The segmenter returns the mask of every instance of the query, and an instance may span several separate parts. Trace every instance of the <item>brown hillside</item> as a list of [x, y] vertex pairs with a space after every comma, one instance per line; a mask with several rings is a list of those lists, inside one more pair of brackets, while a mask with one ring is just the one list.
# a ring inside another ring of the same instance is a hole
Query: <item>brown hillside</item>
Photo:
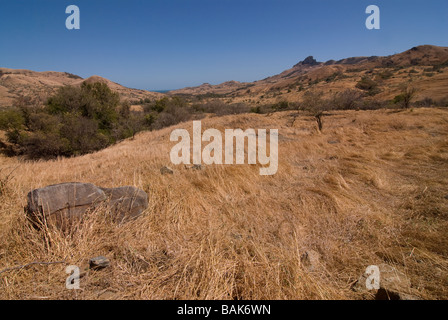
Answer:
[[193, 87], [173, 91], [169, 94], [195, 95], [218, 94], [227, 102], [243, 102], [255, 104], [274, 103], [283, 100], [294, 102], [301, 99], [302, 95], [309, 90], [321, 90], [325, 96], [347, 89], [354, 89], [363, 76], [375, 79], [379, 84], [379, 93], [373, 98], [382, 99], [391, 99], [400, 93], [400, 85], [411, 82], [418, 91], [417, 99], [431, 98], [435, 100], [448, 99], [448, 47], [441, 47], [425, 45], [413, 48], [405, 52], [385, 57], [354, 57], [336, 61], [332, 60], [325, 63], [315, 61], [311, 56], [307, 58], [290, 69], [286, 70], [279, 74], [268, 78], [250, 83], [226, 82], [222, 84]]
[[97, 76], [93, 76], [85, 80], [80, 77], [68, 73], [58, 72], [36, 72], [28, 70], [19, 70], [4, 68], [0, 68], [0, 107], [13, 105], [17, 98], [21, 96], [28, 96], [43, 101], [56, 91], [58, 87], [69, 85], [80, 85], [83, 81], [92, 82], [97, 81], [107, 83], [112, 90], [119, 92], [122, 99], [132, 100], [136, 100], [148, 98], [153, 99], [163, 97], [163, 94], [141, 90], [127, 88], [111, 81]]

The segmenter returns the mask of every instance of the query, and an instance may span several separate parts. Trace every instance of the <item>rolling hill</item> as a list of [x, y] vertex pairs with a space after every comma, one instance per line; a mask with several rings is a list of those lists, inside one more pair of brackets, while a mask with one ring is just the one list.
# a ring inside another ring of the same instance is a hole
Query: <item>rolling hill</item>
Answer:
[[98, 76], [94, 76], [84, 79], [78, 76], [69, 73], [59, 72], [38, 72], [27, 70], [0, 68], [0, 107], [13, 105], [16, 99], [21, 96], [28, 96], [43, 101], [52, 94], [56, 92], [57, 88], [68, 85], [77, 86], [84, 82], [101, 82], [106, 83], [113, 90], [119, 93], [122, 99], [133, 100], [148, 99], [156, 99], [164, 96], [163, 94], [149, 91], [128, 88], [104, 78]]

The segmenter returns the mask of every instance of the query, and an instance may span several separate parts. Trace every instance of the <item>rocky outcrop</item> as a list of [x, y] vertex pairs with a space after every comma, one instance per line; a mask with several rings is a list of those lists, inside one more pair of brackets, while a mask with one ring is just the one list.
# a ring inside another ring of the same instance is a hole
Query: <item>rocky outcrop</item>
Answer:
[[64, 183], [33, 190], [28, 194], [26, 211], [28, 216], [33, 222], [38, 224], [43, 222], [50, 223], [55, 223], [57, 226], [65, 228], [75, 221], [79, 220], [88, 212], [96, 209], [101, 206], [110, 213], [115, 221], [122, 222], [126, 220], [138, 217], [148, 206], [148, 195], [144, 191], [134, 187], [129, 186], [116, 188], [100, 188], [92, 184], [86, 183]]
[[303, 66], [313, 66], [321, 64], [321, 63], [316, 61], [313, 56], [309, 56], [304, 60], [295, 65], [294, 66], [294, 67]]

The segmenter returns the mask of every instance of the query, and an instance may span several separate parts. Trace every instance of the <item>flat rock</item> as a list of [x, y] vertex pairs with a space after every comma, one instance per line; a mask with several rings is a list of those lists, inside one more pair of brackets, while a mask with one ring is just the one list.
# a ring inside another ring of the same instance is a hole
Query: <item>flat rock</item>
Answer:
[[135, 187], [129, 186], [114, 188], [100, 188], [92, 184], [75, 182], [76, 183], [64, 183], [33, 190], [27, 196], [28, 204], [26, 208], [27, 214], [31, 221], [38, 225], [44, 221], [54, 223], [59, 227], [65, 228], [74, 222], [79, 220], [88, 212], [103, 207], [107, 209], [114, 220], [121, 222], [130, 219], [138, 217], [148, 206], [148, 194], [142, 190]]
[[31, 191], [27, 197], [28, 202], [27, 211], [32, 220], [39, 221], [43, 218], [47, 221], [55, 221], [59, 224], [63, 224], [81, 217], [86, 211], [107, 200], [106, 194], [99, 188], [92, 184], [86, 183], [64, 183], [49, 186]]
[[90, 259], [89, 262], [90, 269], [97, 270], [99, 270], [110, 266], [110, 260], [107, 258], [103, 256], [99, 256]]
[[171, 174], [171, 175], [175, 173], [174, 172], [171, 168], [165, 166], [161, 168], [160, 171], [162, 175]]

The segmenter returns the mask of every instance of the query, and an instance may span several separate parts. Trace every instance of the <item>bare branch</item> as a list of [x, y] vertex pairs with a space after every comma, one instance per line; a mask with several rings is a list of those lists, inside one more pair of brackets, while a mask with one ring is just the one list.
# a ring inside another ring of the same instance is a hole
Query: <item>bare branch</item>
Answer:
[[1, 274], [5, 272], [16, 270], [20, 270], [28, 267], [34, 265], [44, 265], [61, 264], [66, 263], [65, 261], [49, 262], [39, 262], [35, 261], [37, 262], [33, 262], [26, 264], [4, 269], [0, 271], [0, 275]]

